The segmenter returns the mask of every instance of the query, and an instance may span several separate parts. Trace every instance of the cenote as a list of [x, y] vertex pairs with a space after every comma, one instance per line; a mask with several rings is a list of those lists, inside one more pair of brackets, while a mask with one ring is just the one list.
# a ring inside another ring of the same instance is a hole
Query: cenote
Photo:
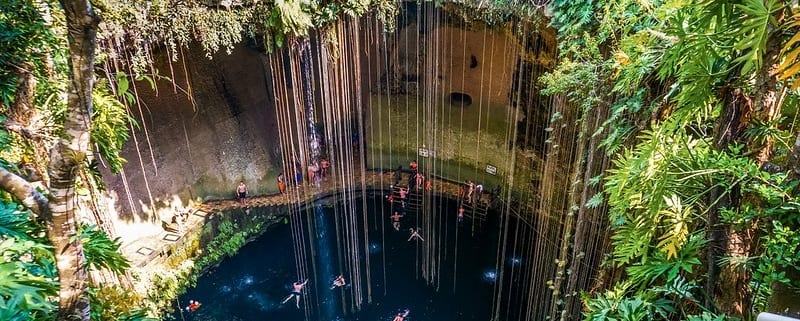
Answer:
[[[349, 202], [359, 219], [365, 214], [366, 223], [357, 226], [359, 240], [368, 239], [368, 248], [350, 248], [356, 255], [348, 255], [346, 229], [343, 223], [348, 212], [347, 206], [341, 203], [333, 205], [320, 200], [293, 214], [302, 217], [295, 222], [287, 219], [268, 228], [262, 236], [243, 247], [234, 257], [228, 258], [199, 278], [196, 286], [187, 290], [176, 303], [184, 307], [171, 316], [177, 320], [392, 320], [395, 314], [405, 309], [412, 311], [406, 320], [490, 320], [494, 303], [493, 294], [499, 290], [498, 258], [498, 216], [491, 213], [482, 225], [468, 217], [461, 222], [457, 220], [458, 205], [455, 200], [442, 197], [431, 198], [437, 235], [421, 235], [426, 241], [409, 240], [410, 230], [421, 224], [423, 211], [408, 206], [405, 210], [400, 205], [392, 206], [377, 195]], [[298, 279], [301, 270], [309, 280], [297, 309], [294, 299], [280, 303], [291, 292], [291, 284]], [[424, 267], [424, 249], [421, 242], [438, 242], [434, 269]], [[500, 264], [522, 268], [524, 260], [510, 250], [502, 256]], [[342, 267], [354, 256], [362, 269], [358, 277]], [[402, 214], [400, 231], [394, 229], [390, 217], [394, 211]], [[330, 289], [337, 274], [345, 275], [347, 286]], [[185, 310], [189, 300], [199, 300], [203, 305], [193, 313]], [[360, 293], [364, 300], [360, 309], [356, 308], [355, 300]], [[514, 313], [512, 309], [503, 309], [503, 314]], [[297, 243], [298, 238], [304, 240], [302, 245]], [[519, 280], [506, 279], [506, 283]], [[512, 231], [510, 237], [517, 237]]]

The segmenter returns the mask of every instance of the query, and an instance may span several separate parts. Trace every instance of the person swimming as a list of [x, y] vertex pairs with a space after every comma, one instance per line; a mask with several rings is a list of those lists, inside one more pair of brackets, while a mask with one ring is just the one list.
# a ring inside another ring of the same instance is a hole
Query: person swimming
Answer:
[[197, 310], [202, 304], [198, 301], [193, 300], [189, 300], [189, 304], [186, 308], [187, 311], [189, 312], [193, 312]]
[[405, 311], [400, 312], [399, 311], [395, 317], [394, 317], [393, 321], [405, 321], [403, 320], [407, 317], [410, 312], [410, 310], [408, 309], [403, 310]]
[[396, 231], [399, 231], [400, 229], [400, 219], [402, 216], [396, 210], [392, 216], [391, 216], [393, 227]]
[[344, 275], [339, 275], [333, 282], [331, 287], [330, 288], [330, 289], [334, 289], [338, 287], [342, 287], [346, 285], [346, 282], [344, 277], [342, 276]]
[[302, 283], [298, 281], [293, 283], [293, 290], [281, 303], [281, 304], [285, 304], [287, 302], [293, 297], [295, 298], [297, 308], [299, 309], [299, 303], [301, 294], [302, 296], [302, 291], [303, 287], [307, 284], [308, 280], [307, 278], [306, 280], [302, 282]]
[[419, 233], [420, 228], [414, 229], [412, 228], [410, 229], [411, 233], [410, 238], [409, 236], [408, 241], [410, 241], [415, 238], [419, 240], [424, 241], [424, 240]]

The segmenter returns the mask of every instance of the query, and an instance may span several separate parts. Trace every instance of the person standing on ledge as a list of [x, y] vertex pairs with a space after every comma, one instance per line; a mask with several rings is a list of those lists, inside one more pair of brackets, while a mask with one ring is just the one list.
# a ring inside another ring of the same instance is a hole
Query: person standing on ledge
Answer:
[[240, 181], [239, 185], [238, 185], [236, 190], [237, 194], [237, 198], [239, 199], [241, 207], [242, 206], [246, 206], [247, 204], [246, 200], [247, 192], [247, 188], [244, 182]]
[[323, 158], [320, 163], [321, 171], [321, 177], [324, 178], [328, 176], [328, 173], [330, 164], [326, 158]]
[[284, 194], [285, 192], [286, 186], [284, 180], [283, 172], [282, 172], [278, 175], [277, 180], [279, 192], [280, 194]]

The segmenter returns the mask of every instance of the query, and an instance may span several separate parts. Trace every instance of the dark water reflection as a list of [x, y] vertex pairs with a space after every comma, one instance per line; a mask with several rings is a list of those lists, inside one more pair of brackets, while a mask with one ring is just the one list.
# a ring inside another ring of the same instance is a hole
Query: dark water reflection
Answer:
[[[294, 300], [281, 304], [297, 277], [290, 225], [280, 224], [273, 227], [257, 240], [246, 245], [237, 256], [225, 260], [214, 270], [199, 278], [197, 286], [179, 298], [180, 303], [184, 308], [190, 299], [199, 300], [203, 305], [194, 313], [184, 311], [173, 315], [176, 320], [327, 320], [351, 320], [390, 321], [397, 312], [406, 308], [412, 310], [406, 321], [490, 320], [495, 287], [497, 247], [497, 227], [491, 220], [484, 223], [480, 231], [473, 232], [472, 222], [468, 219], [458, 225], [456, 221], [457, 206], [454, 201], [440, 199], [436, 201], [442, 241], [438, 248], [441, 258], [437, 289], [422, 278], [420, 266], [421, 243], [407, 241], [409, 234], [408, 228], [416, 226], [419, 214], [408, 212], [403, 219], [403, 230], [393, 231], [390, 219], [391, 209], [378, 198], [367, 201], [369, 239], [371, 303], [366, 303], [366, 289], [362, 289], [365, 302], [360, 311], [352, 311], [352, 288], [329, 290], [332, 279], [340, 271], [335, 238], [334, 207], [323, 207], [318, 217], [324, 219], [333, 237], [326, 257], [324, 246], [315, 245], [315, 266], [309, 269], [310, 280], [300, 303], [300, 309], [295, 308]], [[313, 212], [305, 217], [315, 218]], [[362, 282], [366, 284], [366, 277], [362, 275]]]

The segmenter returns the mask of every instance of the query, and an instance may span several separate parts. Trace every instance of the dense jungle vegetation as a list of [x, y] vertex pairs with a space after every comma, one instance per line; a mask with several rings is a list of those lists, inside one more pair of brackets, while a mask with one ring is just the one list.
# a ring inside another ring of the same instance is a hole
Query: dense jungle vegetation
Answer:
[[[603, 191], [579, 206], [605, 208], [613, 234], [606, 261], [594, 288], [580, 292], [585, 320], [752, 320], [759, 311], [797, 310], [800, 250], [800, 129], [796, 127], [800, 81], [800, 8], [795, 0], [713, 0], [564, 0], [560, 1], [493, 1], [474, 3], [488, 19], [503, 20], [528, 13], [541, 16], [559, 33], [559, 64], [543, 81], [549, 94], [565, 96], [584, 113], [601, 110], [606, 116], [602, 129], [588, 135], [604, 135], [601, 152], [615, 159], [606, 172], [586, 183], [603, 185]], [[293, 42], [343, 15], [375, 14], [390, 27], [397, 9], [393, 1], [216, 1], [8, 0], [0, 2], [0, 250], [0, 320], [142, 320], [156, 315], [135, 304], [141, 296], [130, 290], [126, 259], [117, 252], [120, 243], [103, 230], [103, 212], [90, 201], [103, 188], [97, 167], [101, 158], [114, 173], [125, 163], [118, 155], [134, 123], [125, 110], [138, 102], [130, 84], [133, 80], [170, 81], [151, 68], [152, 48], [165, 46], [174, 60], [193, 41], [209, 52], [228, 49], [246, 37], [257, 37], [269, 48]], [[89, 270], [102, 270], [119, 275], [119, 286], [103, 286], [90, 283]], [[76, 220], [76, 203], [92, 215]]]

